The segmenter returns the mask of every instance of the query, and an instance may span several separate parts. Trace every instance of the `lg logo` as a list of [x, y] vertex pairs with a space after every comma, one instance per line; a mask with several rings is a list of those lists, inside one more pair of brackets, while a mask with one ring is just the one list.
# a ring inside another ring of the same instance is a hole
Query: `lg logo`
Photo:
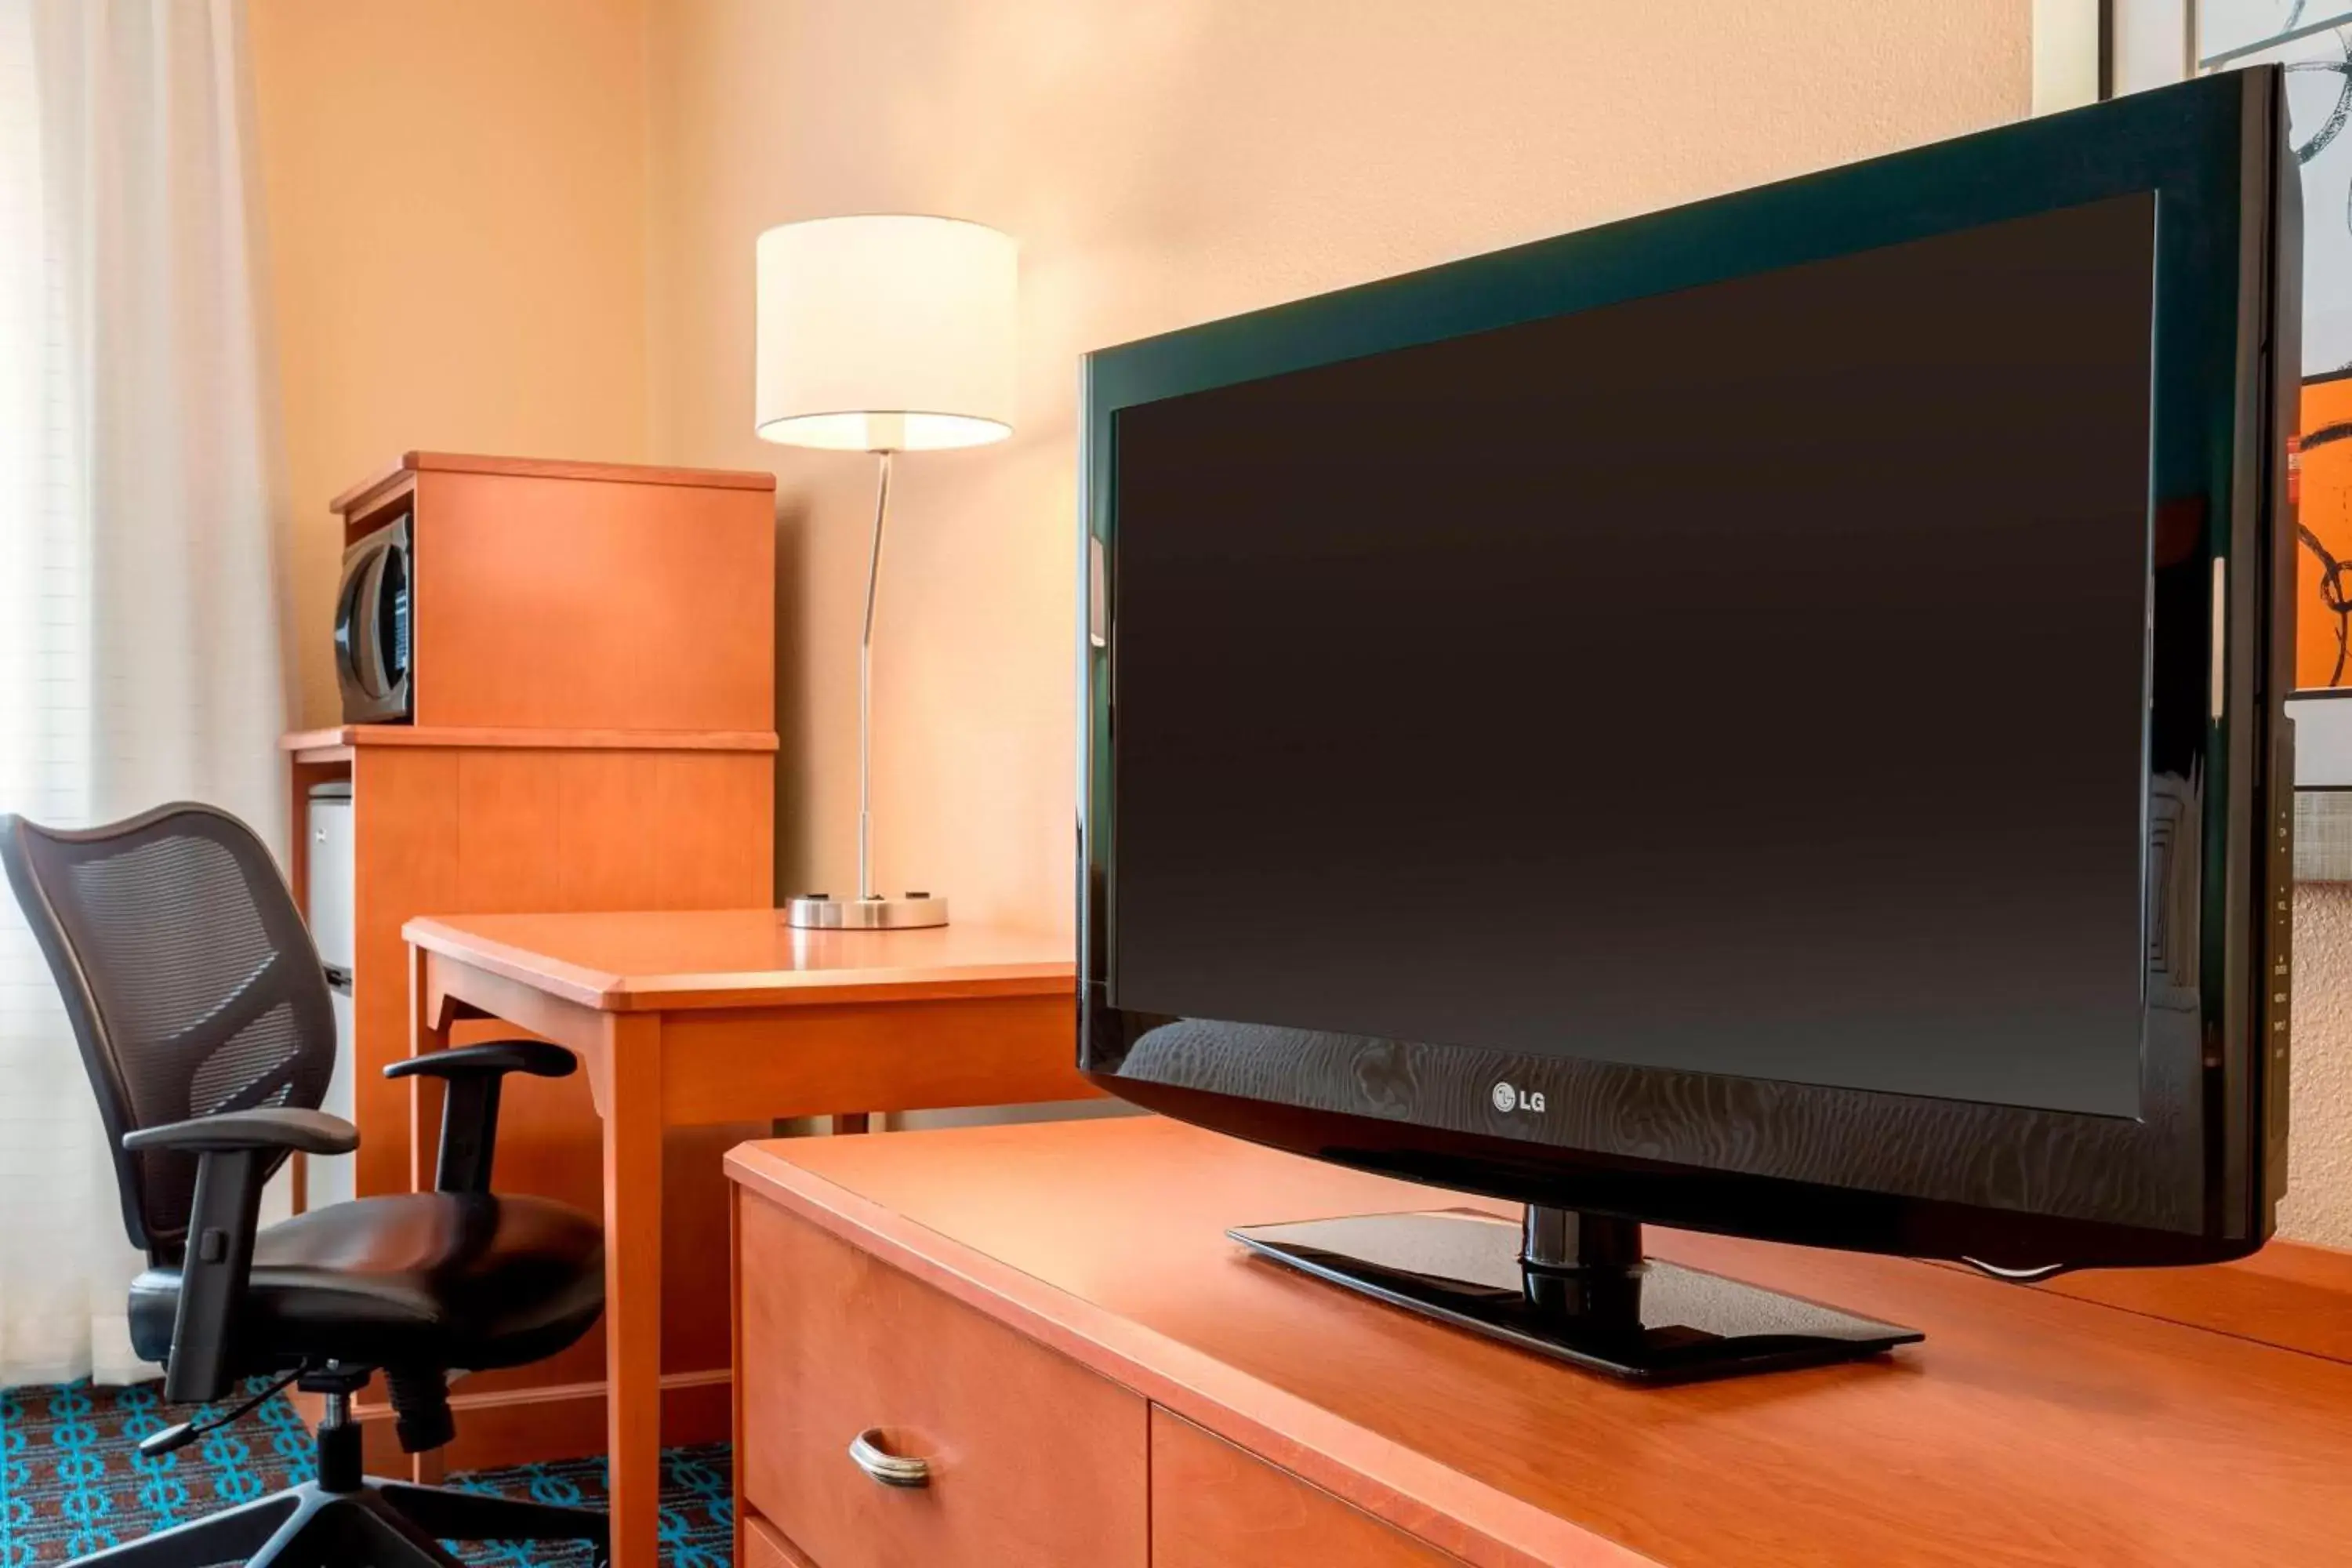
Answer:
[[1541, 1112], [1545, 1110], [1545, 1097], [1541, 1091], [1521, 1091], [1507, 1081], [1497, 1081], [1491, 1091], [1491, 1100], [1495, 1109], [1500, 1112], [1524, 1111]]

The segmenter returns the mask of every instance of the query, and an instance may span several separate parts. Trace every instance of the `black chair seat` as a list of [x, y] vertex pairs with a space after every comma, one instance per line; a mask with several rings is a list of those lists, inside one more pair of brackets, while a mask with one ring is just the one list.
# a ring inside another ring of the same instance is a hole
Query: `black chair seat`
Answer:
[[[575, 1342], [598, 1318], [603, 1298], [603, 1234], [593, 1219], [564, 1205], [530, 1196], [435, 1193], [364, 1199], [331, 1205], [261, 1230], [256, 1239], [248, 1293], [238, 1312], [235, 1359], [241, 1375], [324, 1359], [377, 1366], [489, 1369], [538, 1361]], [[129, 1309], [132, 1346], [143, 1358], [162, 1360], [170, 1345], [180, 1295], [177, 1268], [150, 1268], [132, 1283]]]

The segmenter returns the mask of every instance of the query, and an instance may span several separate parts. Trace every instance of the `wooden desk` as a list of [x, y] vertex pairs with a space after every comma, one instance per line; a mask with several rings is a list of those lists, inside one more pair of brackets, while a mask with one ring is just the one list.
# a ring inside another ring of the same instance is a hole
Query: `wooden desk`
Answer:
[[[662, 1401], [663, 1127], [815, 1114], [1076, 1099], [1097, 1093], [1076, 1071], [1074, 963], [1066, 940], [970, 926], [897, 932], [795, 932], [772, 910], [634, 914], [512, 915], [410, 920], [403, 930], [410, 947], [414, 1050], [444, 1049], [458, 1019], [493, 1016], [563, 1045], [581, 1057], [602, 1124], [606, 1267], [606, 1404], [615, 1568], [653, 1568]], [[414, 1102], [415, 1185], [429, 1189], [438, 1096], [421, 1088]]]
[[[1666, 1389], [1630, 1388], [1459, 1332], [1251, 1258], [1221, 1234], [1227, 1226], [1467, 1201], [1235, 1142], [1158, 1118], [744, 1145], [727, 1158], [737, 1189], [739, 1563], [846, 1568], [890, 1563], [1273, 1568], [1277, 1564], [1869, 1565], [2308, 1565], [2352, 1561], [2352, 1363], [2239, 1336], [2266, 1315], [2292, 1343], [2343, 1343], [2284, 1323], [2295, 1304], [2339, 1316], [2352, 1304], [2352, 1258], [2284, 1245], [2253, 1264], [2133, 1276], [2132, 1307], [1995, 1282], [1958, 1268], [1654, 1231], [1653, 1252], [1926, 1330], [1927, 1341], [1880, 1361]], [[925, 1490], [875, 1486], [844, 1452], [864, 1428], [933, 1468]], [[2273, 1279], [2294, 1285], [2271, 1314], [2252, 1306]]]

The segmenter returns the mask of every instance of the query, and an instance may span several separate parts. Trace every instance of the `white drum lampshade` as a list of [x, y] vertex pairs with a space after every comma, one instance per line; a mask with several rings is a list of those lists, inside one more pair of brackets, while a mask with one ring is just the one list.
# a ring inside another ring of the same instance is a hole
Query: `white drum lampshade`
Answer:
[[982, 445], [1011, 435], [1013, 409], [1017, 252], [1012, 237], [979, 224], [929, 216], [856, 216], [817, 219], [771, 228], [757, 238], [756, 432], [766, 440], [805, 447], [866, 451], [905, 451]]

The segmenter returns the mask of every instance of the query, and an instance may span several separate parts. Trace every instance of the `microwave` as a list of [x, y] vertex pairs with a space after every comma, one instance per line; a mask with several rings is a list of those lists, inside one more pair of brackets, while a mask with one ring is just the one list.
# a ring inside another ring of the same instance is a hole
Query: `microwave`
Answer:
[[405, 512], [352, 543], [345, 552], [334, 626], [335, 658], [345, 723], [407, 721], [413, 716], [413, 563], [411, 517]]

